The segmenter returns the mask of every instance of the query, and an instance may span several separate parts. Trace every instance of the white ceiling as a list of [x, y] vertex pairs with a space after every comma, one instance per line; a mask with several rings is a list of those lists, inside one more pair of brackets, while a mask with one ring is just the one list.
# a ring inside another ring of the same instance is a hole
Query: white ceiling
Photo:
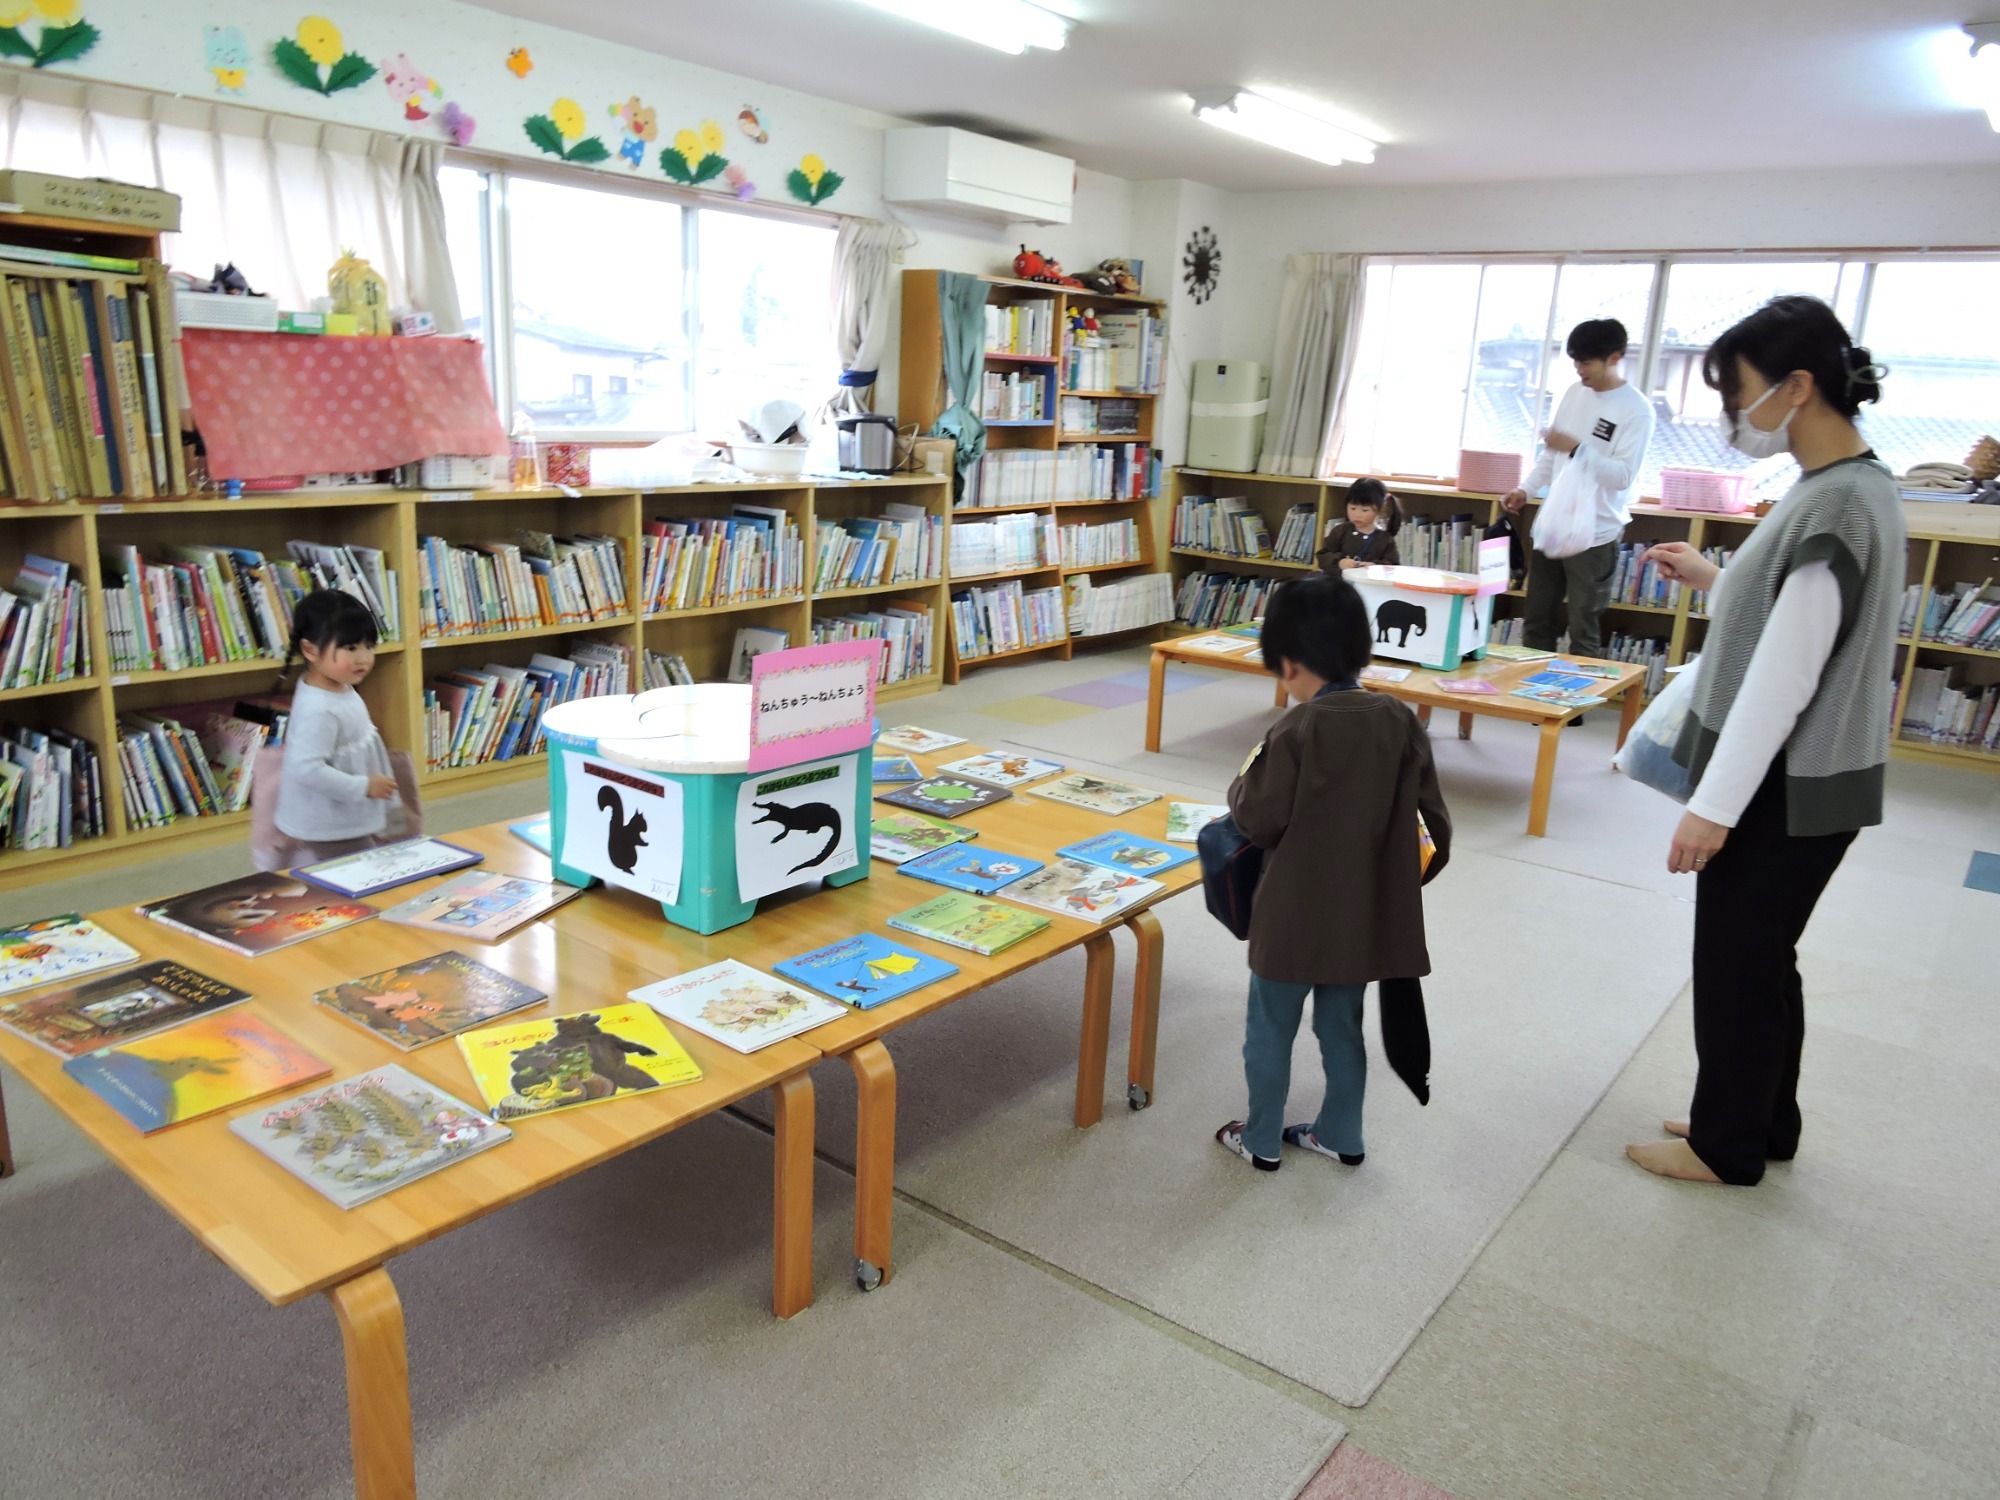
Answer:
[[[2000, 18], [1999, 0], [1044, 0], [1079, 20], [1065, 51], [1010, 56], [896, 19], [851, 0], [570, 0], [474, 0], [485, 7], [905, 118], [939, 119], [1031, 141], [1097, 170], [1136, 180], [1183, 177], [1235, 190], [1898, 164], [2000, 163], [2000, 140], [1970, 96], [1962, 21]], [[1385, 144], [1373, 165], [1326, 168], [1195, 122], [1185, 91], [1234, 85], [1295, 94], [1337, 111]]]

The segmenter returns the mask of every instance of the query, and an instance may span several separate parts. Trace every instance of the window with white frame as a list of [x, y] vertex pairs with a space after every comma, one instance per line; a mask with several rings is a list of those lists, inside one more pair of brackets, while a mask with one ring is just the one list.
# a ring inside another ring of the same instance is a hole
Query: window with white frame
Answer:
[[836, 232], [830, 225], [687, 202], [669, 194], [626, 185], [453, 165], [440, 172], [451, 255], [468, 329], [485, 338], [495, 395], [504, 407], [526, 412], [542, 436], [642, 442], [675, 432], [730, 437], [739, 418], [772, 399], [792, 399], [811, 410], [826, 400], [837, 384], [839, 365], [830, 327], [831, 268]]

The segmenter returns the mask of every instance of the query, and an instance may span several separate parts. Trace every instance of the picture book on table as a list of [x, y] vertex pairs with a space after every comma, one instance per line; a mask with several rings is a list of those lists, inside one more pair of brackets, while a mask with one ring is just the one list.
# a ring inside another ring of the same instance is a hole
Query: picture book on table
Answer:
[[458, 953], [446, 952], [334, 986], [315, 995], [315, 1000], [404, 1050], [411, 1050], [546, 1000], [546, 994]]
[[886, 919], [891, 927], [952, 946], [990, 956], [1050, 926], [1048, 919], [993, 900], [953, 891]]
[[1587, 708], [1599, 705], [1607, 701], [1602, 697], [1583, 692], [1576, 692], [1552, 686], [1522, 686], [1512, 690], [1512, 695], [1564, 708]]
[[926, 853], [952, 844], [978, 838], [977, 830], [912, 813], [899, 812], [885, 814], [874, 819], [871, 826], [871, 856], [899, 865]]
[[1225, 628], [1222, 633], [1226, 635], [1256, 640], [1261, 637], [1261, 624], [1257, 621]]
[[0, 930], [0, 996], [134, 962], [140, 957], [139, 952], [77, 913], [47, 918]]
[[1160, 799], [1161, 794], [1121, 781], [1075, 773], [1053, 782], [1028, 788], [1029, 794], [1077, 807], [1111, 815], [1120, 815]]
[[454, 936], [493, 942], [581, 894], [576, 887], [495, 872], [469, 871], [381, 913], [384, 920]]
[[146, 1135], [331, 1074], [330, 1067], [250, 1011], [231, 1010], [196, 1018], [174, 1028], [65, 1061], [64, 1072], [96, 1095]]
[[649, 1005], [629, 1001], [586, 1012], [496, 1026], [461, 1034], [457, 1039], [484, 1104], [497, 1120], [526, 1118], [567, 1108], [599, 1103], [700, 1080], [701, 1070]]
[[1547, 689], [1571, 695], [1588, 693], [1594, 690], [1596, 682], [1593, 677], [1571, 672], [1544, 669], [1522, 679], [1520, 686], [1525, 687]]
[[417, 838], [381, 846], [318, 864], [296, 868], [293, 874], [349, 897], [364, 897], [411, 882], [477, 864], [484, 856], [435, 839]]
[[1485, 647], [1485, 656], [1489, 659], [1504, 662], [1529, 662], [1553, 659], [1556, 654], [1552, 651], [1516, 645], [1492, 644]]
[[930, 754], [954, 746], [966, 743], [965, 738], [910, 725], [902, 725], [880, 732], [875, 743], [880, 748], [918, 754]]
[[343, 1209], [350, 1209], [511, 1138], [511, 1129], [392, 1063], [246, 1114], [231, 1122], [230, 1130]]
[[986, 783], [945, 776], [933, 776], [919, 782], [876, 794], [876, 800], [937, 816], [956, 816], [979, 810], [1010, 798], [1013, 794], [1004, 788]]
[[1098, 924], [1109, 920], [1165, 888], [1159, 882], [1071, 859], [1060, 859], [1002, 891], [1006, 898]]
[[1227, 814], [1229, 810], [1226, 805], [1170, 802], [1167, 812], [1167, 824], [1165, 836], [1170, 842], [1195, 843], [1201, 829], [1214, 820]]
[[508, 824], [508, 831], [545, 855], [552, 855], [552, 839], [551, 814], [543, 813], [537, 817], [523, 822]]
[[992, 785], [1010, 788], [1058, 774], [1065, 768], [1061, 764], [1028, 756], [989, 752], [939, 766], [939, 774], [965, 777]]
[[1357, 675], [1358, 680], [1364, 682], [1401, 683], [1411, 675], [1411, 669], [1380, 666], [1372, 664], [1361, 669]]
[[1578, 662], [1565, 659], [1550, 660], [1547, 670], [1560, 673], [1574, 674], [1597, 679], [1616, 679], [1622, 675], [1622, 668], [1608, 663], [1592, 663]]
[[988, 848], [960, 845], [933, 851], [899, 866], [899, 873], [978, 895], [991, 895], [1001, 887], [1041, 868], [1043, 861]]
[[913, 759], [906, 755], [877, 758], [872, 761], [872, 779], [875, 784], [885, 785], [922, 780], [923, 774]]
[[352, 925], [377, 915], [377, 908], [358, 901], [337, 899], [327, 891], [287, 874], [271, 872], [257, 874], [138, 906], [137, 911], [148, 918], [252, 958]]
[[1497, 695], [1500, 690], [1491, 680], [1480, 678], [1440, 679], [1436, 685], [1442, 691], [1466, 695]]
[[871, 933], [864, 933], [772, 965], [779, 973], [861, 1009], [870, 1009], [959, 972], [957, 966]]
[[0, 1025], [65, 1057], [75, 1057], [159, 1031], [248, 1000], [251, 994], [171, 961], [158, 961], [75, 985], [0, 1004]]
[[745, 1054], [844, 1016], [844, 1009], [831, 1001], [734, 960], [727, 960], [631, 990], [627, 998], [645, 1003], [660, 1015]]
[[1096, 866], [1126, 873], [1151, 875], [1191, 862], [1197, 857], [1194, 852], [1141, 836], [1113, 832], [1101, 834], [1057, 849], [1058, 854]]
[[1218, 652], [1235, 655], [1245, 653], [1255, 648], [1258, 642], [1255, 637], [1248, 639], [1220, 634], [1205, 634], [1193, 637], [1179, 639], [1173, 643], [1176, 649], [1189, 649]]

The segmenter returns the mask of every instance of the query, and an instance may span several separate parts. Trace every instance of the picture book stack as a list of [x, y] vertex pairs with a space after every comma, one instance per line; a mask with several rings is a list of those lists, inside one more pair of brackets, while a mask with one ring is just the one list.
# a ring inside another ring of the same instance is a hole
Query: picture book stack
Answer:
[[1012, 304], [988, 304], [985, 309], [985, 352], [1045, 357], [1054, 354], [1055, 303], [1051, 300], [1036, 300]]
[[1396, 543], [1403, 564], [1461, 573], [1478, 573], [1478, 546], [1483, 538], [1483, 526], [1469, 513], [1441, 519], [1419, 516], [1410, 516], [1396, 536]]
[[102, 764], [95, 744], [62, 729], [39, 730], [15, 725], [0, 725], [0, 847], [24, 850], [65, 848], [78, 841], [103, 836], [108, 826]]
[[1928, 609], [1920, 637], [1927, 642], [2000, 652], [2000, 589], [1989, 581], [1979, 584], [1963, 583], [1938, 587]]
[[989, 448], [968, 474], [965, 495], [956, 508], [960, 510], [1020, 505], [1051, 504], [1058, 498], [1063, 465], [1070, 460], [1070, 449], [1057, 452]]
[[516, 535], [525, 561], [537, 580], [538, 592], [545, 593], [544, 610], [552, 602], [557, 620], [565, 622], [619, 618], [631, 612], [627, 595], [625, 549], [619, 539], [602, 535], [559, 536], [524, 529]]
[[1310, 504], [1298, 504], [1288, 509], [1281, 523], [1277, 537], [1273, 544], [1273, 555], [1276, 560], [1306, 563], [1314, 560], [1317, 548], [1317, 507]]
[[[1620, 604], [1670, 610], [1676, 608], [1680, 586], [1666, 579], [1656, 564], [1643, 560], [1651, 544], [1646, 542], [1625, 543], [1618, 548], [1618, 560], [1613, 574], [1611, 600]], [[1406, 552], [1405, 561], [1410, 561]]]
[[885, 642], [886, 656], [878, 683], [888, 685], [935, 674], [939, 669], [934, 611], [927, 602], [918, 600], [889, 600], [878, 610], [857, 611], [839, 615], [814, 616], [810, 639], [813, 644], [877, 638]]
[[1097, 524], [1070, 524], [1059, 527], [1061, 561], [1064, 568], [1091, 567], [1142, 560], [1143, 551], [1138, 523], [1130, 517]]
[[1054, 586], [1025, 591], [1018, 579], [994, 585], [975, 587], [951, 594], [955, 648], [960, 659], [982, 657], [1061, 641], [1065, 637], [1063, 591]]
[[1962, 662], [1943, 667], [1919, 666], [1913, 671], [1901, 726], [1901, 736], [1927, 744], [1991, 752], [2000, 750], [2000, 682], [1974, 680], [1971, 675], [1972, 664]]
[[648, 614], [759, 600], [799, 596], [805, 586], [804, 550], [797, 518], [782, 508], [737, 504], [727, 517], [660, 518], [644, 523], [640, 597]]
[[426, 754], [431, 769], [471, 766], [536, 754], [544, 747], [543, 718], [549, 708], [574, 698], [633, 692], [634, 652], [630, 646], [619, 642], [585, 642], [572, 647], [567, 658], [537, 651], [523, 667], [488, 662], [482, 669], [458, 669], [430, 679], [425, 688]]
[[662, 653], [647, 649], [641, 653], [641, 691], [670, 686], [692, 686], [696, 680], [684, 659], [677, 653]]
[[118, 715], [118, 746], [127, 825], [136, 828], [161, 827], [185, 818], [209, 817], [241, 811], [248, 803], [251, 764], [262, 741], [261, 725], [211, 723], [208, 740], [180, 719], [157, 713], [130, 711]]
[[1200, 571], [1189, 574], [1183, 581], [1176, 599], [1175, 618], [1197, 629], [1210, 629], [1249, 622], [1262, 616], [1271, 595], [1280, 580]]
[[16, 689], [72, 680], [93, 673], [87, 594], [83, 579], [73, 577], [70, 563], [29, 553], [25, 558], [10, 587], [0, 591], [0, 689]]
[[1267, 521], [1246, 497], [1184, 496], [1176, 505], [1171, 536], [1175, 547], [1235, 557], [1266, 558], [1272, 557], [1272, 539]]
[[1016, 369], [1007, 371], [987, 370], [982, 377], [980, 417], [986, 422], [1012, 424], [1044, 423], [1049, 420], [1048, 398], [1050, 381], [1042, 371]]
[[432, 640], [619, 618], [626, 613], [623, 548], [614, 538], [592, 537], [555, 540], [543, 533], [523, 532], [515, 540], [454, 543], [436, 535], [418, 538], [419, 605], [423, 636]]
[[1644, 695], [1649, 699], [1665, 687], [1669, 645], [1665, 638], [1616, 632], [1607, 638], [1602, 647], [1604, 658], [1646, 667], [1647, 673], [1643, 688]]
[[1062, 502], [1104, 501], [1109, 502], [1147, 498], [1157, 494], [1157, 473], [1152, 445], [1145, 443], [1128, 443], [1113, 445], [1071, 445], [1058, 452], [1056, 499]]
[[905, 582], [934, 581], [942, 576], [945, 529], [944, 518], [913, 505], [894, 503], [886, 506], [884, 516], [819, 519], [815, 527], [813, 589], [815, 594]]
[[1049, 565], [1060, 555], [1056, 544], [1054, 524], [1050, 517], [1026, 512], [1006, 515], [992, 522], [958, 522], [951, 527], [950, 564], [954, 579]]
[[1066, 580], [1068, 624], [1070, 636], [1098, 636], [1170, 621], [1174, 618], [1174, 595], [1170, 576], [1164, 573], [1146, 573], [1101, 584], [1086, 573]]

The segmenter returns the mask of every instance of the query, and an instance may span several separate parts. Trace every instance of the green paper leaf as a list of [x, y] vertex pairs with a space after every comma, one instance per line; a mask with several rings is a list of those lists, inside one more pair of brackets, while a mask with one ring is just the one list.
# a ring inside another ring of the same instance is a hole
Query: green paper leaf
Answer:
[[358, 54], [350, 52], [344, 55], [333, 64], [323, 92], [329, 94], [357, 86], [373, 77], [377, 71], [374, 65]]
[[32, 60], [36, 57], [35, 47], [28, 42], [17, 27], [0, 28], [0, 56], [9, 56]]
[[524, 130], [531, 142], [544, 152], [560, 157], [565, 156], [561, 132], [547, 115], [535, 115], [524, 121]]
[[285, 38], [278, 41], [273, 48], [274, 61], [280, 72], [297, 86], [319, 93], [325, 92], [317, 66], [294, 39]]
[[844, 176], [834, 171], [828, 170], [823, 173], [819, 182], [814, 189], [810, 202], [816, 205], [828, 198], [844, 184]]
[[786, 180], [788, 189], [794, 198], [803, 203], [810, 204], [814, 202], [814, 190], [812, 182], [802, 170], [795, 168], [789, 174]]
[[88, 52], [100, 38], [99, 30], [86, 21], [80, 20], [67, 26], [43, 28], [38, 46], [35, 67], [41, 68], [55, 63], [73, 61]]
[[674, 181], [690, 185], [694, 180], [693, 174], [684, 156], [676, 147], [662, 147], [659, 158], [660, 166], [664, 174]]
[[565, 152], [565, 160], [575, 163], [590, 164], [605, 161], [611, 154], [599, 137], [593, 136], [580, 141]]
[[728, 165], [727, 160], [717, 155], [711, 154], [703, 157], [696, 167], [692, 179], [694, 184], [705, 183], [720, 175]]

